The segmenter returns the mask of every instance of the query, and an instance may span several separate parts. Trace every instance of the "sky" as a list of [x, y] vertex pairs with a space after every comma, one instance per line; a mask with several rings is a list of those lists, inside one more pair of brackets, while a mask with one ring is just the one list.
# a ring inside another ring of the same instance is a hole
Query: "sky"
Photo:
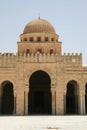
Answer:
[[57, 34], [59, 35], [59, 39], [62, 43], [62, 54], [67, 53], [82, 53], [83, 57], [83, 64], [87, 64], [87, 0], [13, 0], [15, 1], [9, 0], [0, 0], [0, 52], [2, 53], [7, 52], [16, 53], [17, 51], [17, 41], [21, 40], [19, 39], [21, 33], [22, 35], [25, 25], [31, 21], [37, 19], [40, 15], [41, 19], [44, 19], [48, 21], [52, 24], [55, 29]]

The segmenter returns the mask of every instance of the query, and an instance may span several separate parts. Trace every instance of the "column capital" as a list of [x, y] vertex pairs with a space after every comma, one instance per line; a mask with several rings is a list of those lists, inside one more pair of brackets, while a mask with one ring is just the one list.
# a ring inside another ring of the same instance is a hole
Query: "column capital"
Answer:
[[56, 92], [56, 88], [52, 87], [54, 88], [51, 88], [51, 92], [54, 93]]
[[67, 90], [65, 88], [64, 91], [64, 95], [66, 95]]
[[80, 90], [80, 95], [85, 95], [85, 91], [84, 90]]
[[14, 89], [14, 98], [16, 95], [16, 89]]
[[29, 92], [29, 87], [26, 86], [24, 89], [25, 92]]

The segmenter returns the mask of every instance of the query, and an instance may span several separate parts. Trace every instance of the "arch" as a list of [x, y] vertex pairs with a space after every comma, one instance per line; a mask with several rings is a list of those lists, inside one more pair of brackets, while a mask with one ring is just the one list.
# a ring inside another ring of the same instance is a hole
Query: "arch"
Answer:
[[43, 54], [44, 50], [41, 46], [38, 46], [35, 50], [35, 52], [39, 52], [39, 53]]
[[0, 113], [3, 115], [9, 115], [13, 114], [14, 108], [14, 97], [13, 86], [12, 82], [8, 81], [4, 81], [1, 85], [1, 96], [0, 105], [1, 103], [0, 108]]
[[41, 70], [37, 70], [39, 71], [35, 71], [31, 76], [29, 80], [29, 85], [30, 83], [29, 90], [29, 94], [28, 98], [29, 96], [28, 103], [28, 110], [29, 114], [51, 114], [51, 90], [50, 92], [51, 86], [50, 88], [51, 83], [50, 76], [45, 72]]
[[26, 49], [26, 54], [29, 54], [30, 53], [30, 49]]
[[78, 114], [78, 100], [79, 94], [78, 89], [79, 91], [78, 84], [75, 80], [72, 80], [68, 82], [66, 88], [67, 86], [66, 97], [66, 114]]
[[53, 54], [54, 52], [54, 50], [52, 49], [50, 49], [50, 54]]
[[87, 115], [87, 84], [86, 82], [85, 89], [85, 111]]
[[47, 37], [45, 37], [45, 42], [48, 42], [49, 40], [49, 38]]
[[27, 38], [24, 38], [24, 41], [27, 41]]

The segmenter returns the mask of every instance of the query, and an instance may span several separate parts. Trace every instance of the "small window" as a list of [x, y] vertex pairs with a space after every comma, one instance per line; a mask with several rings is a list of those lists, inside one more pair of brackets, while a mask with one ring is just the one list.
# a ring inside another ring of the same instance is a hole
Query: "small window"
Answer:
[[37, 37], [37, 41], [40, 42], [41, 42], [41, 37]]
[[45, 41], [48, 42], [48, 37], [45, 37]]
[[28, 48], [26, 51], [26, 54], [30, 53], [30, 50]]
[[24, 41], [27, 41], [27, 38], [24, 38]]
[[50, 49], [50, 54], [53, 54], [53, 49]]
[[52, 43], [54, 40], [54, 38], [51, 38]]
[[30, 37], [30, 41], [33, 42], [33, 37]]
[[42, 49], [38, 49], [38, 52], [42, 53]]

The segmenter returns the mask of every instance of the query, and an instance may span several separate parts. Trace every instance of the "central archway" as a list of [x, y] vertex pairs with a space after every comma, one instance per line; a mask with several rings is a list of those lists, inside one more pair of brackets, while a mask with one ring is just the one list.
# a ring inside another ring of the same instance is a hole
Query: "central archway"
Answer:
[[51, 81], [49, 75], [45, 72], [40, 70], [35, 72], [31, 75], [29, 82], [30, 87], [29, 90], [29, 94], [28, 98], [29, 96], [28, 103], [28, 113], [31, 114], [51, 114], [51, 94], [50, 87]]

